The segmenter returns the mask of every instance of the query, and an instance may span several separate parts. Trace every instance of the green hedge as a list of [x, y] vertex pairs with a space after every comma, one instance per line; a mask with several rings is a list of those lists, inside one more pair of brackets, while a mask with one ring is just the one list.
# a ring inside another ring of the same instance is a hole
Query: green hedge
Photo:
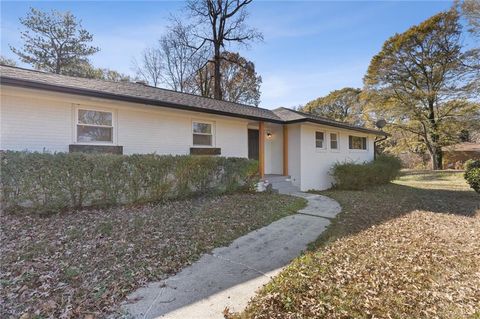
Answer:
[[375, 160], [371, 162], [359, 164], [355, 163], [339, 163], [335, 164], [332, 170], [332, 175], [334, 179], [334, 187], [339, 189], [356, 190], [363, 190], [370, 186], [375, 185], [385, 184], [396, 178], [399, 174], [401, 167], [401, 161], [397, 158], [392, 156], [382, 155]]
[[480, 160], [468, 160], [465, 164], [464, 168], [465, 168], [464, 178], [465, 178], [467, 182], [471, 187], [473, 189], [478, 193], [480, 193]]
[[207, 193], [223, 193], [235, 191], [241, 188], [250, 188], [257, 180], [257, 162], [242, 158], [207, 157], [195, 156], [126, 155], [69, 153], [33, 153], [8, 151], [0, 154], [1, 162], [2, 205], [4, 209], [12, 211], [22, 209], [44, 212], [91, 206], [149, 202], [190, 196]]

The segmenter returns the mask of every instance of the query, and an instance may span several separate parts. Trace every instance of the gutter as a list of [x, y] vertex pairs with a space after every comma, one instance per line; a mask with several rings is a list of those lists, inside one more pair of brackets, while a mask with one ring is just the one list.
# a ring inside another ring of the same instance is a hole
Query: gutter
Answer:
[[36, 89], [54, 92], [114, 100], [134, 103], [151, 105], [161, 107], [204, 113], [212, 114], [230, 117], [248, 119], [248, 120], [261, 121], [278, 124], [292, 124], [304, 122], [309, 122], [334, 127], [377, 135], [378, 136], [387, 136], [386, 132], [373, 130], [365, 128], [352, 126], [341, 123], [333, 123], [329, 121], [325, 121], [308, 118], [293, 120], [272, 119], [272, 118], [243, 114], [192, 106], [170, 102], [164, 102], [159, 100], [104, 92], [90, 89], [84, 89], [67, 86], [57, 85], [8, 77], [0, 76], [0, 84], [31, 89]]
[[177, 109], [225, 116], [230, 117], [240, 118], [258, 121], [262, 121], [279, 124], [284, 124], [285, 121], [251, 115], [242, 114], [191, 106], [175, 103], [137, 97], [103, 92], [94, 90], [77, 88], [55, 85], [12, 78], [2, 76], [0, 79], [0, 84], [32, 89], [36, 89], [55, 92], [100, 98], [127, 102], [151, 105], [156, 106]]
[[384, 134], [387, 134], [383, 137], [377, 140], [378, 139], [375, 139], [374, 144], [374, 160], [376, 159], [377, 155], [377, 148], [376, 144], [379, 142], [386, 140], [388, 138], [388, 134], [386, 133]]
[[328, 121], [324, 121], [306, 118], [304, 119], [300, 119], [288, 121], [283, 122], [286, 124], [291, 124], [309, 122], [323, 125], [333, 127], [341, 128], [365, 133], [374, 134], [378, 136], [384, 136], [385, 138], [389, 135], [388, 134], [382, 131], [372, 130], [367, 128], [359, 127], [352, 126], [341, 123], [333, 123]]

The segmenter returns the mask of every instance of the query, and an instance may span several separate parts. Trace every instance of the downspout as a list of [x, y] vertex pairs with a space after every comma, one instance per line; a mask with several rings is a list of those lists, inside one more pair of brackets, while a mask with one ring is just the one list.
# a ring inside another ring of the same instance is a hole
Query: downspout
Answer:
[[385, 140], [389, 137], [387, 136], [385, 136], [379, 139], [375, 138], [374, 145], [374, 160], [376, 159], [377, 155], [377, 143]]

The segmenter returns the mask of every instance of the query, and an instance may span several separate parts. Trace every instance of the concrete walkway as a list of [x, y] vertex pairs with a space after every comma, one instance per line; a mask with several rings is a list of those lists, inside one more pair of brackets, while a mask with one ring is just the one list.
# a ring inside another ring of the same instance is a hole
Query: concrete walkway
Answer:
[[297, 214], [285, 217], [267, 226], [236, 239], [230, 246], [215, 249], [210, 253], [203, 255], [198, 261], [187, 267], [175, 275], [159, 282], [154, 282], [133, 292], [127, 299], [133, 301], [122, 306], [124, 311], [134, 318], [187, 318], [191, 319], [216, 318], [224, 318], [223, 313], [224, 309], [228, 308], [232, 311], [241, 311], [259, 288], [267, 283], [306, 248], [307, 244], [315, 240], [329, 224], [329, 219], [334, 217], [342, 209], [336, 201], [324, 196], [299, 192], [291, 194], [308, 199], [308, 205]]

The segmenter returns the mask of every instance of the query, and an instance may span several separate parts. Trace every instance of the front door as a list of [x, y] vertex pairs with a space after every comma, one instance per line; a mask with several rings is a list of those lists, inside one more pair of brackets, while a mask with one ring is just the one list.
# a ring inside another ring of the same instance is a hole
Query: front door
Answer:
[[258, 160], [259, 158], [259, 131], [254, 129], [248, 129], [248, 158]]

